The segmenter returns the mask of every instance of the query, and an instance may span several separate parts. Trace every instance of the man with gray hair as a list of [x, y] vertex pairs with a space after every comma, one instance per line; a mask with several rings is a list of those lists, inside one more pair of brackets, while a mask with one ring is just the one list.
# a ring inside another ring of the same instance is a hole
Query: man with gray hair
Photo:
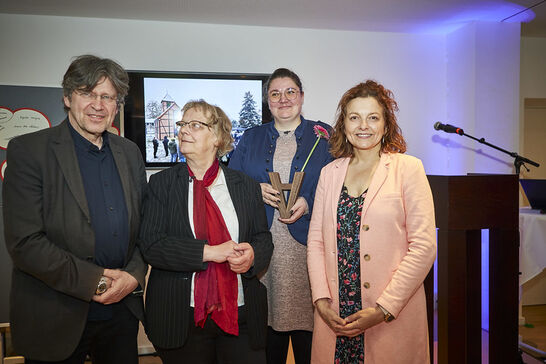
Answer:
[[63, 79], [63, 100], [68, 118], [58, 126], [14, 138], [9, 142], [3, 192], [3, 208], [6, 246], [13, 262], [10, 302], [10, 319], [13, 344], [16, 352], [26, 357], [26, 364], [53, 363], [82, 364], [88, 354], [94, 363], [138, 363], [137, 343], [138, 321], [144, 319], [142, 293], [147, 267], [136, 244], [139, 226], [141, 198], [146, 182], [144, 165], [139, 148], [131, 141], [107, 132], [128, 92], [128, 75], [116, 61], [83, 54], [72, 62]]

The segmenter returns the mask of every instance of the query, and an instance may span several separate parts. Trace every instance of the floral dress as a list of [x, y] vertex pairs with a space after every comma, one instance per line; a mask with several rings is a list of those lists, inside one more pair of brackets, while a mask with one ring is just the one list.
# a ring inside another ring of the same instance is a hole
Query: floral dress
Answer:
[[[339, 309], [340, 317], [344, 318], [362, 309], [362, 305], [360, 285], [361, 280], [360, 273], [360, 246], [359, 237], [362, 208], [367, 190], [357, 197], [353, 197], [348, 194], [346, 186], [343, 186], [340, 196], [337, 212], [337, 237], [338, 259], [339, 299]], [[364, 333], [354, 338], [344, 337], [337, 337], [334, 361], [337, 364], [356, 364], [364, 362]]]

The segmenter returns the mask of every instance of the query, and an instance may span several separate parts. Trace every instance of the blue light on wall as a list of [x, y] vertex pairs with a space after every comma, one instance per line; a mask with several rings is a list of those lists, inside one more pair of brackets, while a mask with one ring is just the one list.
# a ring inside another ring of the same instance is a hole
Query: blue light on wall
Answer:
[[466, 9], [456, 12], [450, 16], [436, 17], [441, 20], [429, 22], [425, 22], [415, 27], [415, 33], [447, 34], [463, 26], [476, 21], [491, 22], [499, 22], [503, 21], [513, 23], [529, 22], [535, 18], [535, 13], [531, 10], [521, 5], [512, 3], [507, 1], [493, 1], [489, 2], [476, 2], [471, 5], [468, 5]]

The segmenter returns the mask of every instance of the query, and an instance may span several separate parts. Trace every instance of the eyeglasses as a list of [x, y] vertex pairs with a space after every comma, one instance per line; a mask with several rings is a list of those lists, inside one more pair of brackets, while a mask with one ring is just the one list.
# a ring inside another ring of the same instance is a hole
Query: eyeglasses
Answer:
[[118, 102], [118, 101], [117, 97], [105, 94], [101, 95], [96, 94], [93, 92], [88, 92], [80, 90], [76, 90], [75, 92], [81, 97], [87, 101], [92, 101], [97, 100], [98, 97], [101, 102], [102, 102], [110, 105]]
[[270, 101], [273, 102], [278, 102], [280, 101], [283, 94], [286, 99], [291, 101], [296, 99], [300, 91], [294, 88], [288, 88], [284, 90], [284, 92], [281, 90], [273, 90], [269, 91], [268, 96]]
[[197, 132], [204, 129], [206, 127], [210, 128], [212, 126], [208, 124], [197, 120], [192, 120], [188, 122], [180, 121], [176, 122], [176, 125], [181, 129], [185, 127], [185, 126], [189, 126], [189, 130], [192, 132]]

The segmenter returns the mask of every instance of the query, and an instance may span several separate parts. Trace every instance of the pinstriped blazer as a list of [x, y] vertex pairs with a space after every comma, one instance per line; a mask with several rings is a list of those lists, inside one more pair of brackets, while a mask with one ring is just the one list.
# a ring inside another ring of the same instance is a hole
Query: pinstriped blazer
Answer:
[[[194, 272], [206, 269], [207, 264], [203, 262], [203, 248], [207, 241], [195, 239], [191, 229], [188, 213], [188, 198], [189, 174], [185, 162], [151, 176], [143, 204], [143, 213], [139, 241], [138, 243], [145, 259], [152, 267], [148, 283], [146, 297], [146, 330], [148, 337], [155, 346], [162, 348], [179, 348], [185, 343], [190, 325], [195, 325], [189, 314], [190, 310], [191, 277]], [[273, 249], [271, 235], [269, 231], [259, 185], [254, 180], [240, 172], [222, 166], [228, 188], [239, 222], [239, 240], [248, 242], [254, 249], [254, 265], [249, 271], [241, 275], [243, 285], [250, 340], [250, 345], [256, 349], [265, 347], [265, 338], [267, 330], [267, 306], [266, 289], [259, 281], [256, 275], [265, 269], [269, 263]]]

